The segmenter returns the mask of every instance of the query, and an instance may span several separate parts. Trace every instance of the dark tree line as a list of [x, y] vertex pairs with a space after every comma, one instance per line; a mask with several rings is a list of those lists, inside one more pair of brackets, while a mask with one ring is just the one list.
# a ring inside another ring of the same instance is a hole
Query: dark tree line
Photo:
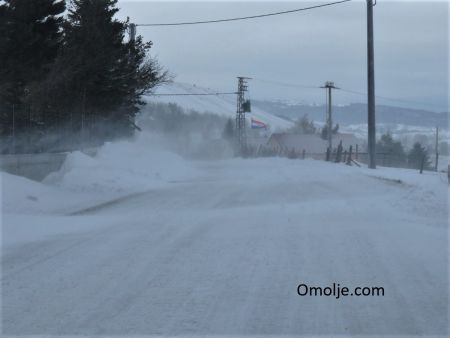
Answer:
[[[143, 41], [140, 35], [132, 42], [126, 37], [130, 23], [117, 20], [114, 16], [118, 11], [117, 0], [73, 0], [66, 2], [62, 0], [6, 0], [0, 6], [0, 134], [4, 144], [10, 144], [9, 151], [46, 151], [53, 147], [93, 145], [118, 137], [131, 135], [136, 127], [134, 119], [142, 104], [141, 95], [167, 80], [167, 73], [161, 69], [156, 60], [148, 56], [152, 43]], [[11, 140], [20, 144], [14, 144], [11, 150]]]
[[380, 158], [379, 161], [382, 166], [403, 167], [418, 169], [423, 165], [423, 169], [428, 170], [432, 170], [432, 164], [427, 149], [418, 142], [413, 145], [413, 148], [406, 152], [401, 142], [393, 139], [392, 135], [389, 132], [382, 135], [380, 139], [377, 143], [377, 153]]
[[[309, 120], [307, 113], [306, 115], [303, 115], [300, 119], [296, 120], [294, 126], [290, 128], [289, 132], [297, 134], [314, 134], [319, 133], [321, 138], [325, 140], [328, 138], [328, 130], [327, 126], [325, 126], [321, 129], [316, 128], [313, 120]], [[332, 129], [332, 134], [337, 134], [339, 130], [339, 126], [337, 123]]]
[[[328, 127], [326, 126], [324, 126], [321, 131], [321, 135], [320, 133], [322, 139], [327, 140], [328, 138]], [[339, 124], [336, 124], [331, 130], [332, 135], [334, 135], [338, 133], [339, 129]]]
[[313, 120], [309, 120], [307, 115], [304, 115], [304, 116], [296, 121], [294, 126], [290, 129], [290, 132], [298, 134], [315, 134], [316, 132], [316, 128], [314, 124]]
[[175, 134], [187, 134], [196, 133], [201, 134], [206, 138], [217, 137], [224, 128], [227, 123], [227, 119], [219, 115], [211, 113], [200, 113], [194, 110], [186, 110], [174, 103], [168, 103], [150, 102], [144, 107], [145, 115], [140, 116], [140, 124], [147, 130], [159, 132], [172, 136]]

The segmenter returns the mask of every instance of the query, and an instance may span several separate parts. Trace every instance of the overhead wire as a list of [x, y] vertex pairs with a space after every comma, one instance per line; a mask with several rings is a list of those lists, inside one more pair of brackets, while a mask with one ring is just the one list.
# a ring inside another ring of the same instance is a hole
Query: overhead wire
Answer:
[[[209, 96], [232, 95], [236, 95], [238, 92], [215, 92], [213, 93], [160, 93], [162, 94], [154, 93], [148, 93], [145, 95], [152, 96]], [[444, 105], [422, 102], [410, 100], [401, 99], [389, 97], [376, 95], [376, 98], [392, 101], [419, 105], [426, 106], [433, 106], [437, 107], [444, 108]], [[257, 81], [280, 86], [285, 86], [297, 88], [318, 89], [322, 88], [319, 86], [312, 86], [297, 84], [279, 82], [252, 78], [252, 79]], [[343, 92], [354, 94], [358, 95], [367, 96], [367, 93], [351, 90], [343, 88], [336, 88]]]
[[286, 14], [304, 11], [319, 8], [336, 5], [352, 1], [353, 0], [340, 0], [342, 1], [337, 1], [323, 4], [306, 7], [290, 10], [269, 13], [257, 15], [229, 18], [212, 20], [196, 21], [179, 22], [167, 23], [146, 23], [136, 24], [136, 26], [144, 27], [147, 26], [175, 26], [188, 25], [205, 24], [225, 22], [246, 20], [266, 17]]
[[[380, 99], [392, 101], [405, 103], [414, 104], [425, 106], [432, 106], [444, 108], [444, 105], [439, 104], [429, 103], [412, 100], [408, 100], [390, 97], [375, 95], [375, 97]], [[338, 89], [342, 91], [353, 94], [367, 96], [367, 93], [351, 90], [340, 88]]]
[[263, 83], [276, 85], [280, 86], [297, 88], [310, 89], [314, 89], [321, 88], [318, 86], [311, 85], [297, 84], [287, 83], [275, 81], [260, 79], [256, 78], [252, 78], [252, 80]]
[[236, 92], [218, 92], [216, 93], [164, 93], [160, 94], [154, 93], [147, 93], [148, 96], [210, 96], [229, 95], [235, 95], [238, 93]]
[[[188, 25], [205, 24], [225, 22], [246, 20], [287, 14], [336, 5], [352, 1], [353, 0], [342, 0], [338, 1], [323, 4], [283, 11], [262, 14], [249, 16], [220, 19], [213, 20], [193, 21], [166, 23], [146, 23], [136, 24], [136, 26], [146, 27], [147, 26], [175, 26]], [[317, 89], [322, 87], [317, 86], [297, 84], [286, 83], [274, 81], [253, 78], [253, 80], [265, 83], [288, 87], [310, 89]], [[176, 94], [177, 93], [169, 94], [147, 94], [154, 96], [206, 96], [229, 95], [235, 95], [237, 92], [228, 92], [226, 93], [210, 93]], [[417, 104], [427, 106], [444, 107], [444, 105], [440, 105], [409, 100], [400, 99], [377, 95], [375, 97], [380, 99], [393, 101], [412, 104]], [[366, 96], [366, 93], [340, 88], [341, 91], [353, 94]]]
[[[410, 104], [420, 105], [425, 106], [431, 106], [443, 108], [448, 108], [441, 104], [437, 104], [417, 101], [413, 100], [409, 100], [390, 97], [377, 95], [375, 97], [379, 99]], [[296, 84], [279, 82], [275, 81], [265, 80], [253, 78], [254, 80], [265, 83], [270, 84], [281, 86], [297, 88], [315, 89], [319, 89], [323, 87], [310, 85]], [[367, 96], [367, 93], [347, 89], [343, 88], [335, 88], [343, 92], [359, 95]]]

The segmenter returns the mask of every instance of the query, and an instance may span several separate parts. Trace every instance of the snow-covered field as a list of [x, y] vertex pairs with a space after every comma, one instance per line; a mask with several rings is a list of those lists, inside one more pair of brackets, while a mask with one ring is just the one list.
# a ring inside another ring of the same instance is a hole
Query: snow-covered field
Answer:
[[[419, 142], [426, 146], [434, 147], [436, 134], [435, 128], [416, 126], [401, 124], [389, 124], [377, 123], [377, 140], [385, 133], [391, 133], [395, 139], [400, 140], [407, 149], [411, 148], [415, 142]], [[349, 125], [344, 125], [339, 128], [344, 132], [351, 133], [362, 140], [367, 140], [367, 124], [353, 124]], [[447, 126], [443, 126], [439, 128], [439, 142], [450, 142], [450, 132]]]
[[[59, 172], [40, 183], [2, 173], [3, 210], [2, 293], [2, 333], [14, 335], [213, 335], [355, 335], [446, 335], [448, 331], [448, 185], [446, 175], [428, 172], [421, 175], [412, 170], [384, 168], [373, 170], [319, 161], [272, 158], [246, 160], [238, 159], [204, 162], [189, 161], [151, 146], [153, 140], [144, 138], [136, 141], [108, 144], [93, 158], [74, 153]], [[315, 286], [382, 286], [385, 291], [384, 297], [299, 297], [296, 292], [299, 283]]]

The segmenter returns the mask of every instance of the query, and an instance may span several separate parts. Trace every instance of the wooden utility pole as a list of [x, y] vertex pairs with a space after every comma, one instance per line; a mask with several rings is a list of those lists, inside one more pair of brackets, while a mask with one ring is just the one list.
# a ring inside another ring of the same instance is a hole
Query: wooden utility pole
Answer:
[[424, 173], [423, 172], [424, 167], [425, 163], [426, 155], [424, 154], [421, 159], [420, 166], [420, 174]]
[[437, 173], [438, 169], [439, 151], [438, 146], [439, 128], [437, 127], [436, 126], [436, 130], [435, 147], [435, 170]]
[[130, 23], [129, 26], [129, 37], [131, 42], [134, 42], [135, 41], [136, 33], [136, 24], [132, 23]]
[[15, 106], [16, 105], [12, 104], [12, 127], [13, 145], [13, 152], [16, 153], [16, 141], [15, 124]]
[[80, 132], [81, 142], [80, 142], [83, 146], [84, 148], [85, 140], [86, 132], [85, 134], [86, 120], [86, 87], [83, 88], [82, 101], [81, 121], [81, 128]]
[[369, 162], [368, 167], [372, 169], [376, 169], [376, 138], [375, 115], [375, 90], [374, 67], [374, 49], [373, 26], [373, 6], [377, 3], [372, 0], [367, 0], [367, 56], [368, 60], [367, 64], [368, 68], [368, 144]]

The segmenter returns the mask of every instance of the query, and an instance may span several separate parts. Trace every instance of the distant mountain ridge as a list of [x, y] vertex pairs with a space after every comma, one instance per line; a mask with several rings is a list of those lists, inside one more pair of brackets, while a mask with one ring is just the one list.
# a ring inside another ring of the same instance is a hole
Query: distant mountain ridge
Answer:
[[[377, 105], [376, 110], [376, 122], [387, 124], [399, 124], [415, 126], [433, 127], [438, 126], [444, 128], [448, 128], [448, 113], [444, 112], [438, 113], [424, 110], [383, 105]], [[305, 115], [315, 121], [325, 121], [326, 105], [310, 105], [258, 100], [252, 100], [253, 106], [257, 107], [280, 117], [295, 121]], [[338, 123], [342, 125], [359, 124], [367, 122], [367, 105], [362, 103], [353, 103], [345, 106], [333, 106], [333, 123]]]
[[[149, 95], [145, 99], [152, 102], [176, 103], [187, 111], [194, 110], [201, 112], [208, 112], [234, 118], [236, 111], [236, 95], [210, 95], [218, 92], [212, 89], [185, 83], [174, 82], [157, 88], [156, 93], [170, 96]], [[248, 114], [248, 118], [253, 117], [271, 126], [272, 131], [290, 128], [293, 124], [292, 122], [306, 115], [311, 119], [317, 122], [325, 122], [326, 105], [309, 104], [292, 102], [261, 100], [252, 99], [252, 113]], [[448, 113], [444, 112], [439, 113], [418, 109], [381, 105], [376, 106], [376, 124], [428, 127], [440, 127], [448, 130]], [[338, 123], [342, 126], [367, 124], [367, 105], [363, 103], [353, 103], [348, 105], [339, 105], [333, 106], [333, 124]], [[181, 96], [173, 96], [169, 94], [181, 94]]]

